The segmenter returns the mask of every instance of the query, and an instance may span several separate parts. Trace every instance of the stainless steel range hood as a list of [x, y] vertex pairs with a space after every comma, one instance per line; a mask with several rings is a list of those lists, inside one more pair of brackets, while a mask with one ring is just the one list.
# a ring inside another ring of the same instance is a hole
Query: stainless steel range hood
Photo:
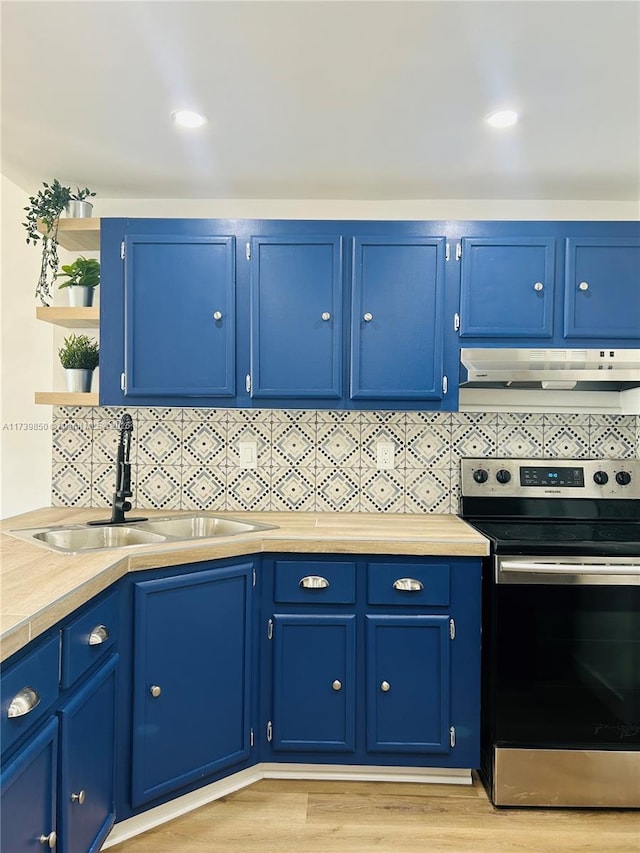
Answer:
[[620, 391], [640, 387], [640, 349], [557, 349], [463, 348], [460, 353], [461, 369], [460, 386], [468, 388], [530, 388], [552, 390], [609, 390]]

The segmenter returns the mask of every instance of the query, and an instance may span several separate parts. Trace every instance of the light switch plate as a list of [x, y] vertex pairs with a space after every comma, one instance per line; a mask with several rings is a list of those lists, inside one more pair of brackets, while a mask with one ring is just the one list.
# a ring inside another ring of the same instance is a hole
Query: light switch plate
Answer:
[[257, 442], [253, 441], [241, 441], [238, 443], [240, 467], [244, 469], [253, 469], [257, 468]]

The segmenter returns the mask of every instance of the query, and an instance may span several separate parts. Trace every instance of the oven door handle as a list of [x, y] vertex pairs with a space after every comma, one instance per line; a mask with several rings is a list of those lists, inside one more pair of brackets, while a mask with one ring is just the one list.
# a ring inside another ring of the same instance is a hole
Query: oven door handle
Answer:
[[501, 560], [497, 570], [497, 583], [520, 583], [597, 584], [619, 584], [640, 585], [640, 565], [605, 562], [594, 564], [540, 562], [521, 560]]

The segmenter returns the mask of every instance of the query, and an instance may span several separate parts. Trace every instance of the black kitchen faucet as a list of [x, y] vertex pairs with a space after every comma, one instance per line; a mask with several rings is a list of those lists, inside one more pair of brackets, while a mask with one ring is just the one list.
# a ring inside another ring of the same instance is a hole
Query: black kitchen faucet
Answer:
[[126, 518], [125, 513], [131, 510], [132, 505], [128, 498], [132, 496], [131, 485], [131, 467], [130, 460], [131, 438], [133, 430], [133, 421], [130, 415], [126, 413], [122, 417], [120, 428], [120, 434], [117, 452], [115, 489], [112, 501], [112, 512], [111, 519], [90, 521], [89, 525], [113, 525], [148, 520], [142, 517], [134, 518]]

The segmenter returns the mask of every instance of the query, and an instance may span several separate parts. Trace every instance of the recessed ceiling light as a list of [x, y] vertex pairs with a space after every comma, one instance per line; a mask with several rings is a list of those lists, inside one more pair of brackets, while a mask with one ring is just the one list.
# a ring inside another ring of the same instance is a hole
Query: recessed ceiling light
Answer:
[[512, 110], [501, 110], [489, 114], [485, 120], [491, 126], [497, 128], [504, 128], [512, 126], [517, 123], [519, 118], [518, 113]]
[[172, 120], [179, 126], [187, 128], [198, 128], [205, 124], [207, 120], [205, 116], [194, 111], [184, 110], [179, 110], [172, 113], [171, 116]]

